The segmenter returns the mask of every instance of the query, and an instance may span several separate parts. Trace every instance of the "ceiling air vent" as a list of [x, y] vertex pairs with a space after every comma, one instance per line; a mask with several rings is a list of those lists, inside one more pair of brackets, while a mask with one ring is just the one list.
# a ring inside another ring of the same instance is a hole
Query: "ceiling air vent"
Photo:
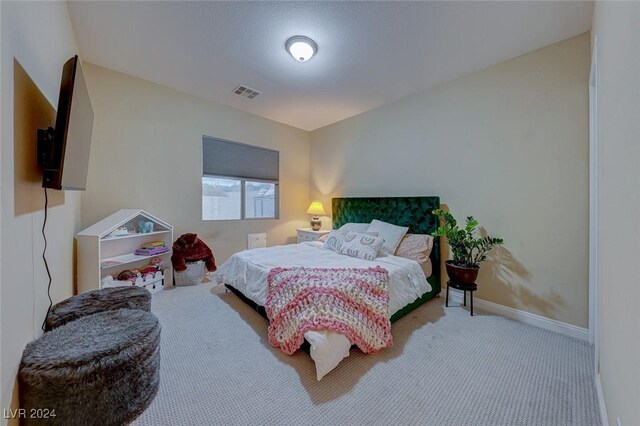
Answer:
[[233, 91], [233, 93], [247, 98], [249, 99], [253, 99], [259, 95], [261, 94], [261, 92], [243, 85], [238, 85]]

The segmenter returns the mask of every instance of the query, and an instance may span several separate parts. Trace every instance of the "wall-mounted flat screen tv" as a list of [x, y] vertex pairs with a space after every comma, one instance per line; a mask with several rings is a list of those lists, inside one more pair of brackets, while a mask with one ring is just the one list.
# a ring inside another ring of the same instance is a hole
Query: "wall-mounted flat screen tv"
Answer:
[[78, 56], [76, 55], [65, 63], [63, 67], [55, 128], [42, 129], [38, 130], [38, 162], [43, 172], [43, 187], [60, 190], [85, 190], [86, 186], [89, 158], [91, 145], [94, 115], [87, 88]]

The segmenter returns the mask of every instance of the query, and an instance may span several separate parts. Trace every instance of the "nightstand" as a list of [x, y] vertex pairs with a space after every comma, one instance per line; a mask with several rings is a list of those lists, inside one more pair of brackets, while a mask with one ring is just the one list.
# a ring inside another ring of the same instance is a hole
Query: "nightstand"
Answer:
[[323, 230], [315, 231], [310, 228], [297, 228], [297, 241], [298, 243], [310, 241], [314, 241], [322, 236], [330, 233], [330, 230]]

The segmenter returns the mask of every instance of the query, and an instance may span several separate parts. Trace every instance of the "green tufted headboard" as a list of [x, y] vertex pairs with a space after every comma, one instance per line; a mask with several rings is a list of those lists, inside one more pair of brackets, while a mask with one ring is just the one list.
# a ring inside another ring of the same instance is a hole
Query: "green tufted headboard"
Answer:
[[[368, 223], [375, 219], [409, 228], [408, 233], [419, 234], [431, 234], [439, 225], [439, 219], [432, 214], [432, 210], [440, 208], [440, 198], [436, 196], [425, 196], [421, 197], [364, 197], [332, 198], [332, 228], [337, 229], [346, 223]], [[422, 303], [440, 293], [441, 286], [440, 238], [435, 238], [433, 249], [430, 255], [433, 271], [428, 281], [433, 288], [432, 292], [426, 294], [416, 306], [410, 305], [406, 313], [404, 309], [392, 316], [392, 321], [402, 316]]]

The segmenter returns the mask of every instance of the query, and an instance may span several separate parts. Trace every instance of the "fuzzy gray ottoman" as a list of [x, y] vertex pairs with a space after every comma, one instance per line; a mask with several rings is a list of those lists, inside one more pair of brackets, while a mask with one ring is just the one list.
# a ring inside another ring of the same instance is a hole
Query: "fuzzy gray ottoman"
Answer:
[[[40, 409], [54, 410], [56, 417], [46, 420], [46, 425], [121, 425], [131, 422], [144, 411], [156, 395], [159, 385], [160, 351], [160, 326], [156, 317], [151, 313], [141, 310], [120, 309], [82, 317], [48, 332], [25, 348], [18, 373], [20, 405], [27, 413]], [[45, 424], [42, 420], [26, 418], [26, 424]]]
[[45, 326], [45, 331], [49, 331], [76, 319], [89, 315], [109, 310], [120, 309], [138, 309], [150, 312], [151, 304], [151, 294], [146, 289], [131, 285], [133, 286], [117, 287], [109, 288], [87, 292], [77, 296], [73, 296], [53, 306], [47, 316]]

